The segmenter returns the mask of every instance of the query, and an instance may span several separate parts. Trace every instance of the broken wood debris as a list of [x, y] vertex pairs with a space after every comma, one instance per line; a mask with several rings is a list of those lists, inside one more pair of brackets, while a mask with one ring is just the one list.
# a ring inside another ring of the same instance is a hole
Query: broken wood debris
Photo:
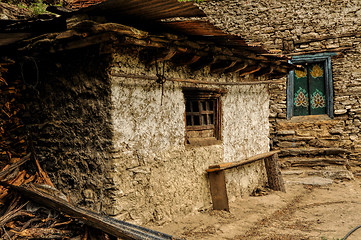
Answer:
[[[47, 183], [49, 187], [53, 186], [52, 182], [40, 165], [35, 152], [30, 150], [27, 137], [21, 119], [22, 112], [25, 106], [20, 102], [21, 94], [21, 90], [27, 86], [20, 80], [11, 80], [7, 79], [8, 68], [12, 67], [13, 61], [8, 60], [5, 62], [0, 62], [0, 92], [1, 96], [0, 101], [0, 138], [0, 180], [5, 183], [15, 186], [32, 183], [42, 184]], [[59, 215], [54, 215], [48, 210], [41, 206], [29, 207], [35, 204], [30, 202], [23, 196], [13, 190], [0, 186], [0, 239], [61, 239], [66, 239], [77, 236], [83, 237], [86, 231], [83, 224], [75, 221], [69, 222], [69, 218]], [[104, 239], [105, 233], [99, 232], [87, 234], [97, 239]]]
[[123, 239], [155, 239], [153, 240], [178, 239], [169, 235], [122, 221], [95, 213], [75, 206], [69, 203], [63, 199], [56, 196], [54, 193], [42, 191], [42, 188], [35, 184], [30, 183], [26, 185], [17, 186], [0, 182], [0, 184], [14, 189], [31, 199], [45, 206], [61, 212], [74, 219], [78, 219], [88, 225], [101, 230], [113, 236], [119, 237]]

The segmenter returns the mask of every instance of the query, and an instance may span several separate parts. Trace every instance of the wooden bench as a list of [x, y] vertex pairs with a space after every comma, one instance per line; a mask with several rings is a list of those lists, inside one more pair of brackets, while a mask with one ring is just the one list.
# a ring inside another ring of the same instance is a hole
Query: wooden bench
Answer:
[[223, 163], [216, 165], [211, 165], [206, 171], [209, 175], [210, 188], [212, 199], [213, 206], [214, 210], [224, 210], [229, 211], [229, 208], [227, 192], [225, 178], [225, 170], [245, 165], [259, 161], [264, 160], [267, 174], [268, 182], [269, 187], [274, 190], [279, 191], [285, 192], [285, 188], [282, 176], [280, 172], [278, 160], [278, 153], [281, 151], [273, 151], [265, 153], [259, 154], [243, 160], [235, 162]]

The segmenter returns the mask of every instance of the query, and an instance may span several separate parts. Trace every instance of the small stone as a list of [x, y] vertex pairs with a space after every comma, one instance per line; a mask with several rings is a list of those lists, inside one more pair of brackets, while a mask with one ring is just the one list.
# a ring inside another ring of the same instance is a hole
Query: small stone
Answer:
[[342, 129], [332, 129], [328, 131], [330, 132], [329, 133], [333, 135], [340, 135], [344, 132], [343, 131]]
[[334, 111], [335, 115], [339, 115], [347, 113], [347, 110], [345, 109], [339, 109]]
[[295, 131], [293, 130], [284, 130], [280, 131], [277, 131], [277, 134], [280, 135], [294, 135], [295, 133]]

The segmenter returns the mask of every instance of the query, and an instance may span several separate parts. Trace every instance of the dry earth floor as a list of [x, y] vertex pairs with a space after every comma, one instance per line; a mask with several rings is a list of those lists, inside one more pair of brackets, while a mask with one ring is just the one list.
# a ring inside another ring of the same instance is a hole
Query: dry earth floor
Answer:
[[[149, 226], [154, 229], [190, 240], [195, 239], [215, 240], [226, 239], [248, 239], [255, 240], [266, 239], [270, 240], [307, 239], [330, 240], [341, 239], [351, 230], [355, 227], [361, 224], [361, 178], [357, 178], [352, 181], [335, 181], [331, 184], [320, 182], [325, 185], [319, 185], [312, 180], [312, 185], [297, 184], [288, 182], [286, 185], [287, 192], [267, 192], [267, 194], [262, 196], [252, 196], [235, 201], [230, 204], [230, 212], [209, 210], [190, 216], [179, 219], [161, 226]], [[361, 239], [361, 228], [352, 234], [347, 240]]]

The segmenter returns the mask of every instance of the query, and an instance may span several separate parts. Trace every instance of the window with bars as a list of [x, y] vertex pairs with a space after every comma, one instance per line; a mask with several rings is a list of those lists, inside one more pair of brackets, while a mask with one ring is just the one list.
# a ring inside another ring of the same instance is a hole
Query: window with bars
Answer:
[[210, 144], [214, 143], [221, 138], [220, 131], [220, 103], [220, 92], [209, 91], [189, 90], [184, 90], [185, 102], [186, 143], [188, 144], [204, 142], [208, 142]]
[[287, 93], [287, 117], [290, 118], [294, 116], [317, 115], [328, 114], [332, 119], [333, 115], [333, 87], [332, 80], [331, 59], [332, 53], [325, 53], [321, 54], [292, 57], [292, 63], [298, 65], [298, 69], [290, 72], [288, 80]]

